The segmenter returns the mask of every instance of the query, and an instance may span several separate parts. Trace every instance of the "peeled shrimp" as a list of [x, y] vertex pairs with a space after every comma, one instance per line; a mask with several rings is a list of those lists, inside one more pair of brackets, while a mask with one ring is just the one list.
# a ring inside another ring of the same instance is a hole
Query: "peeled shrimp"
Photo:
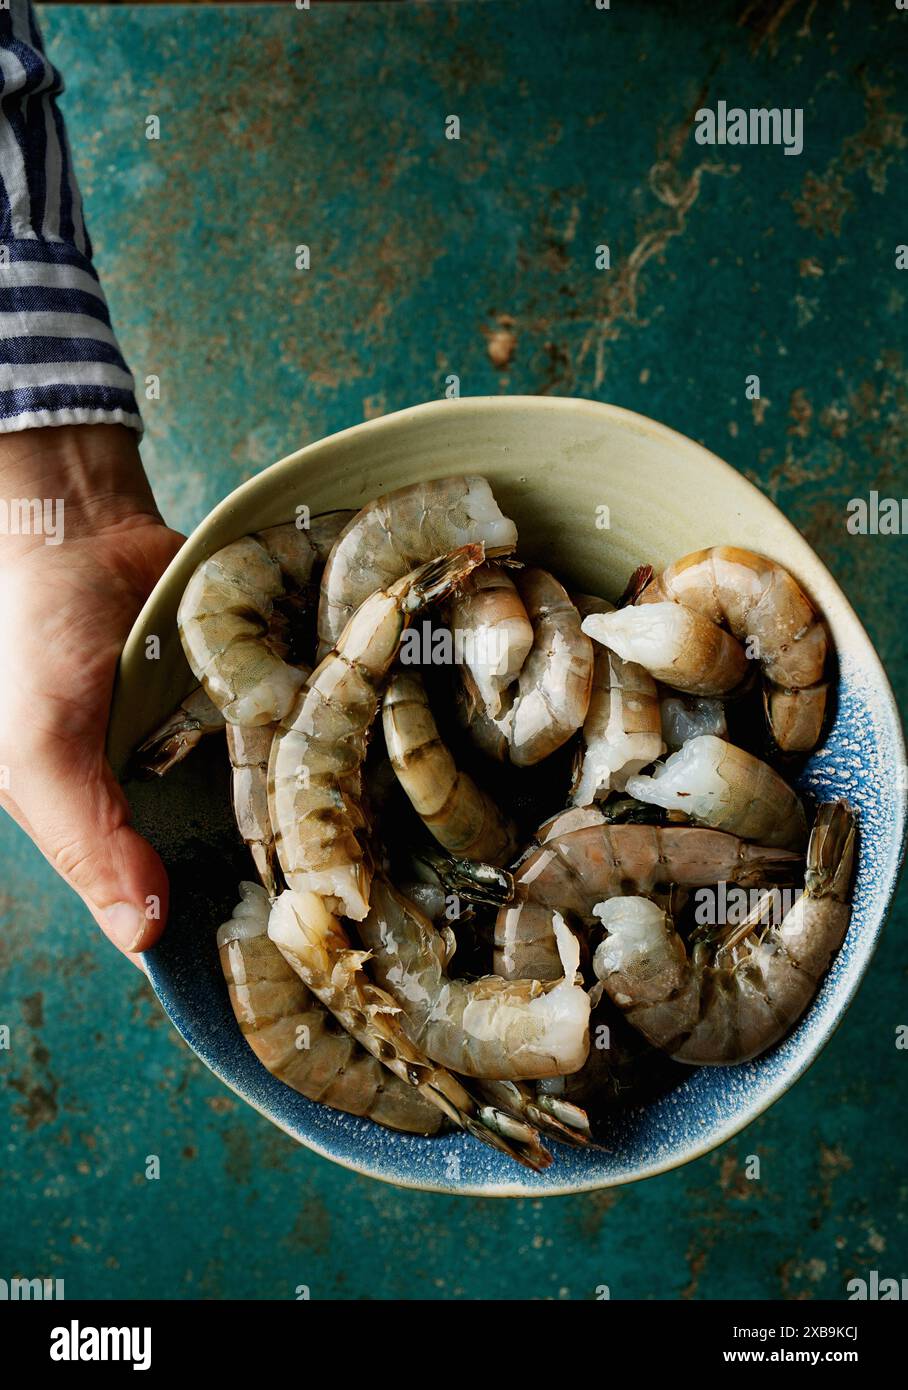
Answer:
[[724, 624], [735, 638], [748, 644], [748, 652], [761, 662], [769, 726], [779, 747], [785, 751], [809, 751], [818, 741], [825, 710], [827, 686], [823, 679], [828, 647], [827, 628], [801, 588], [789, 573], [776, 562], [753, 552], [728, 545], [693, 552], [671, 565], [645, 588], [636, 603], [646, 606], [669, 600], [718, 624]]
[[450, 978], [446, 971], [451, 944], [418, 909], [381, 877], [373, 883], [371, 910], [358, 929], [364, 945], [372, 951], [371, 966], [376, 979], [401, 1005], [414, 1041], [434, 1060], [463, 1075], [497, 1079], [532, 1079], [575, 1072], [585, 1062], [588, 1050], [589, 995], [574, 979], [579, 966], [579, 944], [556, 914], [553, 929], [560, 958], [561, 978], [554, 986], [527, 979], [506, 981], [494, 975], [471, 981]]
[[246, 882], [240, 884], [241, 898], [228, 921], [218, 930], [217, 939], [221, 964], [234, 1014], [250, 1047], [268, 1071], [308, 1099], [404, 1131], [425, 1135], [437, 1134], [444, 1126], [445, 1115], [413, 1086], [399, 1079], [343, 1030], [292, 969], [266, 934], [271, 906], [268, 894], [258, 885]]
[[368, 913], [371, 872], [367, 864], [363, 840], [367, 828], [360, 783], [367, 742], [382, 686], [397, 655], [402, 634], [416, 612], [442, 597], [484, 559], [482, 545], [468, 545], [448, 556], [433, 560], [393, 583], [387, 590], [376, 590], [362, 603], [343, 631], [334, 650], [318, 666], [283, 719], [272, 746], [269, 768], [269, 810], [280, 864], [290, 888], [324, 895], [329, 912], [337, 910], [358, 921]]
[[512, 856], [516, 846], [516, 833], [512, 824], [499, 810], [492, 798], [478, 787], [469, 775], [458, 769], [452, 755], [439, 736], [422, 679], [417, 673], [400, 670], [392, 678], [383, 697], [382, 719], [387, 750], [398, 779], [416, 811], [439, 844], [458, 857], [502, 864]]
[[136, 749], [136, 763], [142, 770], [162, 776], [183, 759], [206, 736], [224, 729], [225, 717], [209, 697], [203, 687], [197, 685], [170, 716]]
[[471, 676], [465, 670], [463, 678], [465, 694], [461, 704], [461, 716], [478, 746], [491, 756], [521, 766], [532, 765], [560, 748], [583, 723], [589, 706], [593, 675], [593, 651], [591, 642], [581, 630], [580, 615], [562, 585], [553, 576], [540, 568], [515, 571], [515, 583], [533, 628], [533, 645], [519, 673], [516, 685], [504, 692], [500, 714], [494, 718], [484, 713], [483, 703]]
[[780, 1040], [804, 1012], [847, 931], [855, 833], [853, 813], [844, 801], [821, 805], [808, 847], [804, 892], [779, 923], [743, 936], [740, 929], [716, 951], [704, 941], [694, 946], [691, 957], [672, 923], [655, 903], [640, 897], [614, 898], [596, 910], [608, 934], [595, 953], [594, 970], [612, 1000], [647, 1039], [679, 1061], [697, 1065], [730, 1065], [750, 1060]]
[[[655, 681], [640, 665], [624, 661], [613, 652], [597, 643], [595, 647], [592, 689], [587, 713], [582, 728], [582, 743], [570, 799], [576, 806], [588, 805], [614, 791], [623, 791], [628, 777], [656, 759], [663, 751], [660, 708]], [[580, 616], [614, 611], [607, 601], [582, 595], [573, 597]]]
[[721, 738], [727, 737], [727, 723], [724, 703], [720, 699], [681, 695], [663, 690], [660, 701], [662, 738], [667, 748], [675, 752], [691, 739], [701, 735], [711, 734]]
[[505, 978], [555, 979], [562, 973], [552, 925], [553, 912], [571, 915], [588, 926], [594, 922], [593, 909], [598, 902], [626, 893], [649, 893], [673, 884], [683, 888], [705, 886], [721, 881], [746, 886], [787, 880], [801, 861], [797, 855], [784, 850], [749, 843], [713, 829], [609, 823], [595, 807], [569, 809], [548, 821], [537, 833], [538, 845], [515, 870], [515, 899], [499, 911], [495, 929], [495, 973]]
[[626, 661], [638, 663], [656, 679], [681, 691], [704, 696], [716, 696], [729, 693], [742, 683], [747, 673], [747, 659], [742, 645], [709, 618], [679, 604], [664, 602], [622, 608], [612, 613], [592, 614], [583, 620], [582, 630]]
[[317, 893], [286, 891], [277, 898], [269, 919], [268, 934], [290, 966], [351, 1035], [400, 1079], [418, 1088], [421, 1095], [457, 1125], [481, 1141], [536, 1169], [546, 1167], [552, 1158], [541, 1145], [536, 1129], [494, 1105], [479, 1105], [461, 1083], [444, 1068], [430, 1061], [412, 1041], [402, 1020], [400, 1005], [385, 991], [372, 984], [363, 968], [370, 953], [353, 949], [338, 918], [329, 913]]
[[798, 796], [770, 766], [753, 755], [713, 735], [703, 735], [690, 740], [648, 776], [629, 777], [626, 789], [631, 797], [668, 809], [684, 812], [692, 821], [770, 846], [800, 849], [808, 838], [805, 811]]
[[217, 551], [197, 567], [185, 590], [178, 609], [178, 627], [186, 659], [208, 695], [228, 722], [251, 726], [274, 722], [288, 711], [308, 673], [287, 663], [281, 625], [276, 623], [275, 601], [284, 596], [288, 579], [295, 586], [307, 585], [317, 561], [324, 559], [350, 512], [337, 512], [313, 519], [308, 530], [289, 522], [240, 539]]
[[503, 693], [516, 679], [533, 644], [534, 636], [533, 628], [514, 581], [501, 565], [487, 564], [476, 570], [445, 607], [446, 620], [453, 631], [462, 639], [466, 652], [464, 664], [472, 677], [484, 713], [494, 718], [500, 713]]
[[373, 591], [385, 589], [417, 566], [470, 543], [483, 544], [487, 556], [508, 554], [517, 544], [516, 525], [503, 515], [485, 478], [475, 476], [456, 476], [410, 485], [373, 500], [354, 516], [336, 541], [323, 574], [318, 619], [319, 661], [331, 650], [354, 611]]

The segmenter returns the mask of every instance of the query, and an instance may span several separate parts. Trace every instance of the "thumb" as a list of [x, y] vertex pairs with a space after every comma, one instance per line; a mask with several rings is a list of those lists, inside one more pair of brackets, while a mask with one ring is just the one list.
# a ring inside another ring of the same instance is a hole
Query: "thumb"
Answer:
[[81, 897], [104, 932], [119, 949], [127, 953], [143, 952], [159, 938], [165, 924], [169, 897], [167, 875], [157, 852], [130, 824], [127, 800], [105, 759], [100, 758], [76, 777], [69, 758], [63, 768], [53, 756], [45, 757], [39, 775], [31, 774], [15, 798], [30, 835], [51, 864]]

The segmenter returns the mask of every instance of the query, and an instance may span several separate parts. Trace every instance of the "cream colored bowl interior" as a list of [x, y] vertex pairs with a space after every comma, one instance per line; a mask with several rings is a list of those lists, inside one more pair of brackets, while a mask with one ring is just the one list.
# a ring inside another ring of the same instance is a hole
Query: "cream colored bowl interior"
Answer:
[[[615, 598], [638, 563], [651, 562], [657, 568], [692, 549], [719, 543], [742, 544], [784, 562], [806, 587], [829, 619], [839, 654], [870, 644], [837, 586], [800, 534], [756, 488], [707, 450], [667, 428], [618, 407], [583, 400], [515, 397], [466, 399], [430, 403], [359, 425], [298, 450], [241, 486], [202, 522], [156, 586], [123, 651], [108, 741], [110, 758], [118, 772], [137, 741], [165, 716], [194, 683], [175, 631], [177, 604], [191, 572], [204, 557], [236, 537], [294, 517], [297, 507], [307, 505], [312, 516], [331, 508], [354, 507], [401, 485], [456, 473], [480, 473], [487, 477], [503, 510], [518, 522], [520, 557], [545, 564], [578, 589]], [[146, 637], [160, 637], [160, 658], [149, 658]]]

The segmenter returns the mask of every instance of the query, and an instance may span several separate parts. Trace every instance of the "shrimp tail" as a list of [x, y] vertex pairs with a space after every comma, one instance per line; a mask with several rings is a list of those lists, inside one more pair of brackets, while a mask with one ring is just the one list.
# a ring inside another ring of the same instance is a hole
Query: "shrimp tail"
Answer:
[[484, 1105], [477, 1108], [474, 1116], [462, 1114], [460, 1124], [471, 1135], [487, 1145], [497, 1149], [536, 1171], [542, 1171], [552, 1164], [552, 1156], [543, 1145], [535, 1128], [496, 1106]]
[[147, 776], [164, 777], [170, 770], [184, 759], [200, 741], [206, 731], [195, 719], [190, 719], [164, 727], [151, 736], [136, 749], [134, 757], [136, 771]]
[[457, 858], [433, 846], [426, 845], [413, 852], [413, 859], [427, 866], [437, 878], [444, 889], [470, 902], [500, 907], [512, 899], [514, 892], [513, 875], [507, 870], [491, 865]]
[[485, 556], [485, 546], [483, 542], [471, 542], [448, 554], [428, 562], [420, 568], [418, 575], [410, 584], [401, 604], [402, 609], [407, 612], [419, 610], [449, 593], [477, 567], [482, 564]]
[[171, 715], [140, 744], [133, 754], [132, 764], [137, 774], [163, 777], [195, 748], [205, 736], [223, 729], [225, 721], [223, 716], [213, 704], [201, 687], [197, 687], [184, 700]]
[[846, 902], [851, 882], [855, 850], [856, 828], [853, 812], [846, 801], [839, 799], [820, 806], [808, 846], [805, 879], [805, 892], [812, 898], [830, 897], [841, 902]]
[[625, 588], [616, 605], [619, 608], [633, 605], [652, 581], [654, 574], [653, 565], [645, 564], [636, 568], [631, 575]]
[[554, 1095], [534, 1094], [524, 1083], [508, 1080], [483, 1080], [477, 1083], [483, 1096], [497, 1108], [505, 1110], [513, 1116], [521, 1117], [548, 1137], [573, 1146], [587, 1146], [590, 1142], [590, 1128], [588, 1116], [584, 1110]]
[[535, 1103], [528, 1107], [528, 1115], [540, 1128], [565, 1142], [575, 1146], [585, 1146], [591, 1143], [589, 1117], [584, 1109], [556, 1095], [537, 1092]]

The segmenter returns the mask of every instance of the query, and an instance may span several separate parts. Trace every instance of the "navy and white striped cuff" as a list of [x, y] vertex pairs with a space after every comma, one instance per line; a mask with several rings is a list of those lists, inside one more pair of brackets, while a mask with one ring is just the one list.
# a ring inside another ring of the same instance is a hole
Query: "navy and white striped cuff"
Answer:
[[142, 433], [142, 423], [135, 398], [134, 381], [121, 354], [111, 327], [106, 300], [90, 260], [71, 243], [23, 238], [0, 239], [0, 433], [43, 425], [122, 423]]

